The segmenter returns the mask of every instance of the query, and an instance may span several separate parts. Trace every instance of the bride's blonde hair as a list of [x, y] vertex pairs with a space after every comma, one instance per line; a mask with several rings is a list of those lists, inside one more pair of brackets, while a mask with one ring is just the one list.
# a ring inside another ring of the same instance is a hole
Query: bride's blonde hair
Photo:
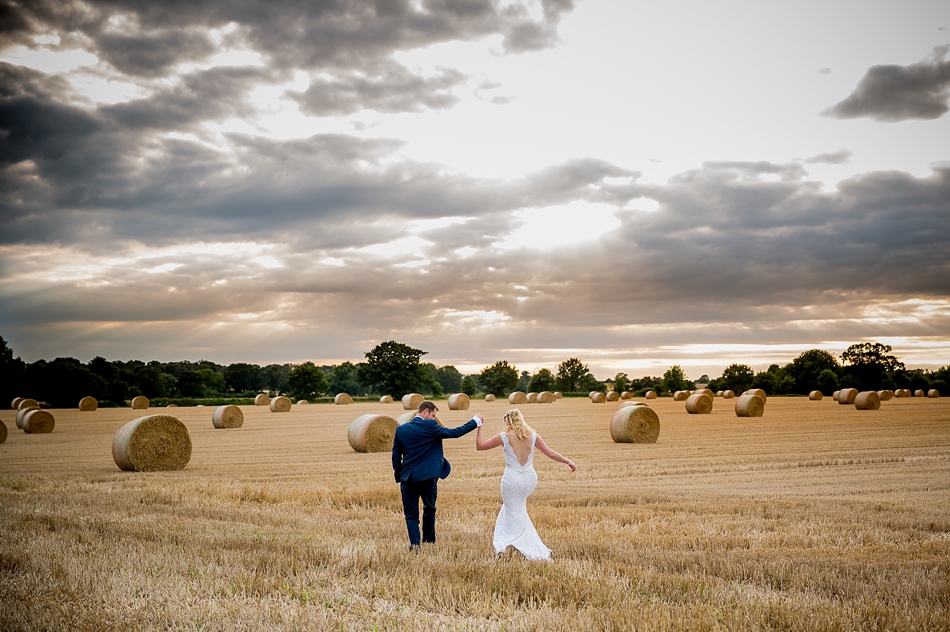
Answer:
[[519, 409], [510, 409], [504, 416], [504, 422], [506, 430], [514, 430], [519, 440], [523, 440], [531, 435], [533, 429], [528, 425]]

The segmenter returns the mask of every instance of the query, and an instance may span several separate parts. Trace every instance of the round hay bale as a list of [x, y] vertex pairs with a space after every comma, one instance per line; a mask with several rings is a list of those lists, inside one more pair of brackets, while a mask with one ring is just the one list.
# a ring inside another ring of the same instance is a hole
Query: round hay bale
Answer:
[[305, 399], [301, 399], [296, 402], [296, 405], [299, 406], [305, 405], [309, 405], [309, 401]]
[[516, 391], [509, 394], [508, 399], [509, 404], [517, 405], [526, 404], [527, 402], [527, 398], [525, 393], [520, 391]]
[[334, 398], [334, 403], [338, 405], [348, 405], [353, 403], [353, 398], [344, 392], [342, 392], [337, 394]]
[[420, 394], [416, 393], [412, 393], [402, 396], [402, 403], [404, 410], [409, 410], [414, 411], [418, 410], [418, 406], [424, 401], [424, 397]]
[[885, 389], [886, 390], [881, 390], [877, 391], [878, 395], [882, 402], [887, 401], [891, 398], [889, 391]]
[[16, 410], [18, 410], [20, 402], [26, 398], [20, 397], [15, 397], [12, 401], [11, 405], [11, 409]]
[[142, 396], [135, 396], [131, 401], [131, 409], [149, 409], [149, 401], [146, 397]]
[[764, 405], [767, 401], [767, 397], [766, 392], [762, 389], [749, 389], [742, 394], [750, 394], [758, 396], [762, 401]]
[[837, 402], [838, 401], [838, 397], [840, 393], [840, 390], [836, 390], [835, 392], [834, 390], [832, 397], [834, 399], [832, 400]]
[[925, 395], [924, 391], [922, 389], [918, 389], [914, 391], [914, 396], [917, 397], [924, 397]]
[[269, 407], [271, 412], [280, 413], [290, 412], [292, 404], [290, 399], [284, 396], [277, 396], [270, 400]]
[[556, 390], [553, 394], [556, 400], [557, 399], [561, 399], [563, 398], [563, 394], [561, 392], [557, 391]]
[[633, 393], [629, 391], [622, 391], [620, 394], [620, 398], [624, 400], [632, 399], [633, 397]]
[[270, 398], [268, 394], [264, 393], [259, 393], [255, 398], [253, 403], [257, 406], [269, 406], [270, 402]]
[[451, 394], [448, 400], [448, 405], [450, 410], [468, 410], [470, 405], [470, 398], [464, 393]]
[[723, 399], [731, 399], [735, 398], [735, 392], [731, 390], [727, 389], [723, 391], [723, 396], [722, 394]]
[[724, 391], [720, 390], [716, 392], [715, 396], [718, 397], [722, 397]]
[[686, 401], [690, 395], [689, 391], [676, 391], [673, 395], [674, 401]]
[[347, 428], [347, 438], [350, 445], [355, 451], [364, 453], [392, 451], [395, 433], [398, 423], [396, 419], [387, 415], [373, 414], [365, 414], [355, 419]]
[[173, 403], [166, 405], [167, 408], [174, 407], [178, 407], [178, 405]]
[[25, 407], [18, 410], [15, 419], [15, 423], [18, 429], [23, 429], [23, 419], [27, 413], [33, 410], [40, 410], [39, 406], [32, 406], [28, 407]]
[[17, 408], [17, 410], [30, 407], [40, 407], [37, 401], [33, 399], [27, 398], [20, 398]]
[[939, 391], [936, 389], [930, 389], [927, 393], [927, 397], [933, 399], [937, 399], [941, 396], [940, 395]]
[[592, 403], [605, 403], [607, 400], [605, 393], [597, 392], [595, 391], [590, 397]]
[[903, 395], [901, 396], [906, 398], [909, 397], [912, 395], [910, 389], [906, 388], [902, 390]]
[[711, 414], [713, 406], [713, 398], [704, 392], [698, 392], [691, 395], [686, 401], [686, 411], [690, 414]]
[[595, 395], [594, 394], [598, 392], [598, 391], [591, 390], [588, 394], [588, 397], [591, 398]]
[[96, 411], [98, 407], [98, 403], [96, 399], [90, 396], [88, 396], [81, 399], [78, 405], [78, 409], [85, 412]]
[[620, 394], [615, 391], [610, 391], [606, 393], [606, 400], [612, 402], [621, 400], [620, 399]]
[[528, 392], [530, 393], [526, 393], [526, 403], [538, 403], [537, 396], [538, 398], [538, 393], [536, 392]]
[[657, 399], [657, 393], [654, 391], [650, 390], [645, 393], [645, 399], [651, 400], [656, 399]]
[[820, 391], [816, 390], [809, 392], [809, 400], [812, 401], [821, 401], [823, 397], [823, 395]]
[[6, 441], [8, 434], [8, 430], [5, 423], [0, 419], [0, 445]]
[[715, 394], [711, 389], [707, 388], [703, 388], [705, 389], [698, 389], [691, 394], [704, 393], [707, 395], [711, 398], [715, 397]]
[[554, 393], [547, 391], [542, 391], [538, 393], [538, 402], [545, 404], [552, 403], [556, 400]]
[[853, 388], [844, 388], [839, 391], [837, 400], [839, 404], [844, 405], [853, 405], [858, 394], [857, 389]]
[[239, 407], [235, 405], [222, 405], [215, 410], [212, 416], [213, 428], [224, 429], [238, 428], [242, 427], [244, 419], [243, 413]]
[[855, 408], [859, 410], [876, 410], [880, 409], [881, 403], [880, 397], [876, 391], [865, 391], [857, 394], [854, 401]]
[[37, 408], [29, 411], [24, 415], [22, 423], [22, 428], [25, 433], [31, 434], [50, 433], [54, 431], [55, 420], [52, 414], [48, 411]]
[[390, 404], [394, 402], [393, 398], [389, 395], [385, 395], [380, 398], [379, 403], [386, 404]]
[[655, 411], [647, 405], [638, 402], [630, 405], [623, 405], [613, 414], [610, 424], [610, 434], [613, 441], [619, 443], [653, 443], [657, 441], [660, 429], [659, 417]]
[[634, 400], [621, 400], [618, 408], [626, 407], [631, 406], [644, 406], [647, 404]]
[[192, 451], [192, 442], [187, 429], [183, 423], [175, 417], [163, 414], [157, 414], [138, 418], [128, 423], [118, 430], [113, 438], [112, 451], [114, 460], [119, 468], [124, 471], [172, 471], [184, 469], [190, 459]]
[[485, 401], [488, 402], [493, 402], [497, 399], [496, 398], [494, 394], [489, 393], [485, 395]]
[[753, 394], [744, 394], [736, 399], [735, 408], [736, 415], [739, 417], [763, 417], [765, 404], [761, 398]]

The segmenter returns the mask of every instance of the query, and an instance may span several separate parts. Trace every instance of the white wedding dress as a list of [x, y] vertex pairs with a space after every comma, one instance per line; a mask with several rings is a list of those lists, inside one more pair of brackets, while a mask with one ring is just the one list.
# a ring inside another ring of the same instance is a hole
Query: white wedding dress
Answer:
[[510, 546], [514, 547], [530, 560], [545, 560], [550, 558], [551, 550], [544, 545], [528, 515], [526, 507], [526, 500], [536, 487], [538, 479], [533, 463], [537, 433], [531, 433], [531, 447], [526, 463], [520, 464], [510, 445], [507, 435], [502, 433], [503, 450], [506, 466], [501, 482], [502, 506], [496, 521], [493, 542], [496, 553], [502, 553]]

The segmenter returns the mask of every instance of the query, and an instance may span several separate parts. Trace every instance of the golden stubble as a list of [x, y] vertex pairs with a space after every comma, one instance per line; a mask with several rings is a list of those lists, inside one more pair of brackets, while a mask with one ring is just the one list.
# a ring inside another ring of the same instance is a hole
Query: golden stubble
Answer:
[[[166, 409], [187, 425], [194, 445], [190, 463], [181, 472], [121, 473], [111, 458], [112, 437], [121, 426], [143, 413], [129, 409], [57, 410], [54, 433], [30, 436], [14, 428], [0, 450], [0, 626], [5, 630], [374, 630], [936, 630], [950, 627], [950, 399], [893, 399], [876, 411], [858, 411], [831, 401], [774, 397], [761, 418], [736, 418], [731, 401], [716, 399], [710, 415], [687, 415], [682, 401], [650, 400], [662, 424], [656, 444], [615, 444], [608, 429], [616, 403], [596, 404], [585, 398], [522, 406], [526, 419], [552, 447], [579, 464], [576, 474], [538, 454], [539, 486], [527, 504], [535, 525], [555, 557], [550, 563], [527, 562], [515, 553], [496, 557], [490, 541], [500, 501], [501, 452], [476, 452], [472, 435], [444, 442], [454, 473], [439, 485], [438, 544], [410, 554], [389, 453], [356, 453], [347, 445], [346, 428], [357, 416], [369, 413], [399, 414], [402, 404], [297, 405], [287, 414], [247, 405], [242, 429], [213, 429], [211, 408]], [[486, 415], [487, 437], [499, 431], [508, 402], [475, 401], [467, 411], [440, 410], [444, 425], [458, 426], [478, 411]], [[0, 411], [10, 429], [13, 415]]]

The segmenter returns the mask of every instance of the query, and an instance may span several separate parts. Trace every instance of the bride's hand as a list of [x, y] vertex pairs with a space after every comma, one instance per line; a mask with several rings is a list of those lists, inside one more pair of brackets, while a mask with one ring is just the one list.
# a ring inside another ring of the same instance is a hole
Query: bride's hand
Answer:
[[570, 459], [567, 463], [567, 464], [570, 468], [572, 472], [576, 472], [577, 468], [576, 464], [572, 461]]

